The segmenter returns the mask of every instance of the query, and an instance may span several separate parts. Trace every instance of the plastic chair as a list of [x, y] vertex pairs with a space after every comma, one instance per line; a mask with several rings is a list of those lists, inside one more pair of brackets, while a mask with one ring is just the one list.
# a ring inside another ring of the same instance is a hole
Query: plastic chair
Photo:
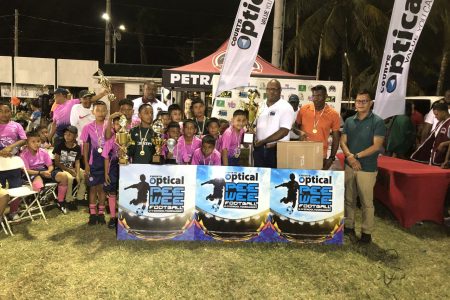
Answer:
[[[4, 214], [3, 220], [10, 234], [13, 235], [10, 224], [18, 223], [23, 220], [30, 219], [34, 222], [34, 217], [41, 216], [47, 224], [47, 220], [44, 213], [38, 197], [39, 193], [34, 191], [32, 188], [32, 183], [23, 161], [20, 157], [16, 156], [7, 158], [0, 157], [0, 171], [7, 171], [17, 169], [22, 169], [26, 177], [28, 184], [23, 185], [20, 187], [7, 189], [10, 199], [9, 203], [19, 198], [23, 198], [24, 201], [21, 202], [25, 205], [25, 209], [19, 211], [18, 214], [19, 218], [10, 222]], [[31, 198], [28, 204], [25, 198]]]

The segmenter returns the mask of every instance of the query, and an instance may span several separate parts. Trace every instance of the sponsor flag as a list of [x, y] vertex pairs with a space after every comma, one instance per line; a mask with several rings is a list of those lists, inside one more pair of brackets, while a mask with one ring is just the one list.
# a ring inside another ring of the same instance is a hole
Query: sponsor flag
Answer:
[[406, 91], [407, 87], [408, 74], [411, 60], [416, 46], [434, 1], [414, 0], [396, 0], [394, 5], [387, 37], [382, 63], [379, 75], [374, 108], [374, 112], [384, 119], [396, 115], [404, 113]]
[[241, 1], [229, 40], [226, 54], [217, 89], [215, 93], [217, 97], [221, 92], [241, 86], [246, 86], [249, 81], [254, 62], [258, 52], [262, 36], [270, 15], [274, 0], [241, 0]]

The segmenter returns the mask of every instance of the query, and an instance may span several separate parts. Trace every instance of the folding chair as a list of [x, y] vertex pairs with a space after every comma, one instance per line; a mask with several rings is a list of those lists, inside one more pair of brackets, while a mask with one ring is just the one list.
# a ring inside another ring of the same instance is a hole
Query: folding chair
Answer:
[[[8, 158], [0, 157], [0, 171], [7, 171], [17, 169], [22, 169], [26, 176], [27, 181], [28, 185], [23, 185], [20, 187], [7, 189], [7, 191], [11, 199], [10, 199], [9, 203], [19, 198], [23, 198], [22, 204], [26, 207], [22, 210], [19, 210], [18, 214], [19, 218], [10, 222], [4, 214], [3, 220], [10, 234], [13, 235], [10, 224], [18, 223], [23, 220], [30, 219], [34, 222], [34, 217], [41, 216], [47, 224], [47, 220], [44, 213], [41, 205], [39, 201], [39, 193], [34, 191], [32, 188], [32, 183], [23, 161], [20, 157], [16, 156]], [[29, 201], [25, 198], [29, 198], [32, 200]]]

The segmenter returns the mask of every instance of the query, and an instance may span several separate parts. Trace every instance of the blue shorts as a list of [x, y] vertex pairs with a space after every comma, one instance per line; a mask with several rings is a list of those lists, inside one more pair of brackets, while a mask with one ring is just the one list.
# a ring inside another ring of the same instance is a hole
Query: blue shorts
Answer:
[[21, 169], [14, 169], [16, 170], [1, 171], [0, 174], [0, 183], [4, 189], [5, 188], [7, 187], [6, 182], [8, 182], [8, 187], [11, 188], [16, 188], [22, 186], [23, 182]]
[[97, 148], [92, 151], [93, 158], [92, 163], [90, 166], [90, 172], [89, 176], [87, 176], [86, 182], [87, 186], [91, 186], [90, 187], [104, 184], [104, 158], [97, 152]]
[[237, 158], [233, 156], [229, 157], [228, 158], [228, 166], [240, 166], [239, 163], [240, 159], [239, 157]]
[[104, 192], [112, 193], [116, 193], [118, 189], [119, 175], [119, 168], [118, 159], [113, 159], [110, 164], [109, 175], [111, 183], [108, 186], [105, 182], [103, 188]]

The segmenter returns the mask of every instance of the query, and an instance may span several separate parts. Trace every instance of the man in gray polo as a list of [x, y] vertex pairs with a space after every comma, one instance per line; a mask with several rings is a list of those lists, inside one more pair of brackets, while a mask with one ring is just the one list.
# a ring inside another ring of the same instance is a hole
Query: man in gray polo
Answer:
[[370, 110], [373, 102], [368, 91], [365, 90], [358, 93], [355, 102], [357, 114], [355, 116], [347, 118], [344, 125], [343, 132], [340, 143], [346, 158], [345, 163], [345, 227], [344, 232], [352, 238], [356, 238], [355, 229], [355, 213], [357, 196], [360, 197], [362, 212], [362, 222], [360, 243], [365, 244], [371, 243], [374, 223], [373, 189], [376, 181], [377, 171], [377, 162], [379, 151], [382, 146], [386, 131], [383, 119], [376, 115]]

